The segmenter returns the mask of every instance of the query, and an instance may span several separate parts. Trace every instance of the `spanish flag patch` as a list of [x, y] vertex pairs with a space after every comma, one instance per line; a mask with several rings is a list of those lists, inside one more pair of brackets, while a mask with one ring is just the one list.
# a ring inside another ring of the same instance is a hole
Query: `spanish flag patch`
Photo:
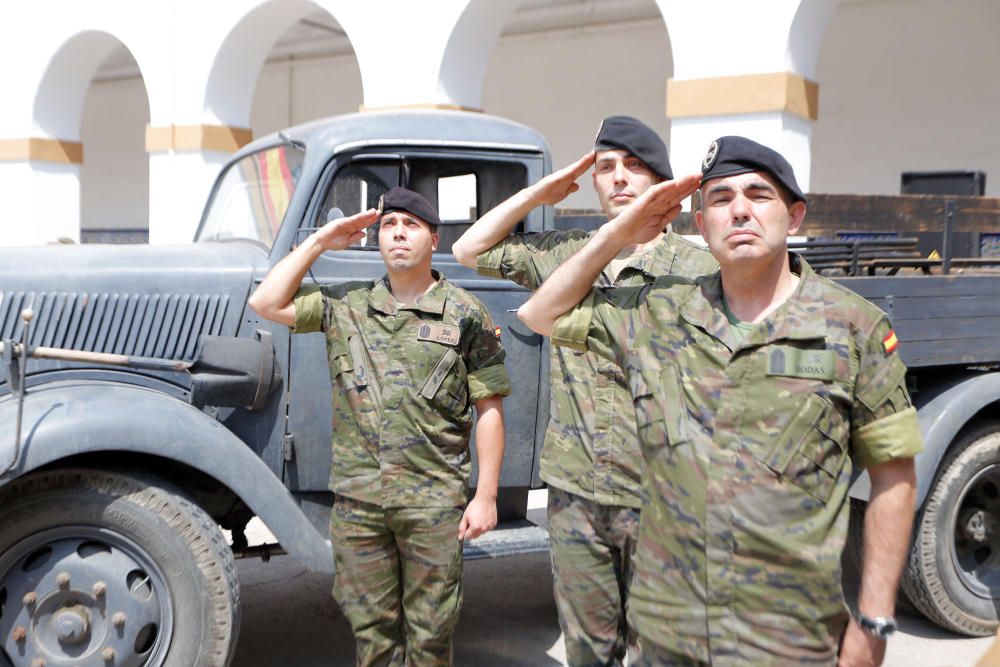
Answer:
[[494, 333], [495, 337], [499, 340], [501, 337], [501, 327], [499, 326], [495, 326], [494, 329]]
[[893, 353], [897, 349], [898, 345], [898, 340], [893, 330], [890, 329], [889, 333], [885, 336], [882, 342], [887, 355]]

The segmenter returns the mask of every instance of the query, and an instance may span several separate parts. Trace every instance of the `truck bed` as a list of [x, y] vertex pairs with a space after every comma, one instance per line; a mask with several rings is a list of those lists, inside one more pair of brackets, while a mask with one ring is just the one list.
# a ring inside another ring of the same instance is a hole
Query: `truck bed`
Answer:
[[910, 369], [949, 366], [1000, 365], [1000, 273], [981, 272], [945, 275], [906, 275], [833, 278], [839, 283], [871, 301], [888, 313], [900, 343], [900, 355]]

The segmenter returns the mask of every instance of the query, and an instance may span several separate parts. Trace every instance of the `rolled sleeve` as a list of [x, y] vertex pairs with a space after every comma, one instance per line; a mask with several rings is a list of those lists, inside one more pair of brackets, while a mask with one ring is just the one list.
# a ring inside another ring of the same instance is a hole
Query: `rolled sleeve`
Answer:
[[579, 351], [586, 351], [588, 347], [588, 341], [594, 316], [595, 292], [592, 290], [581, 303], [561, 316], [556, 322], [550, 337], [553, 345], [565, 347]]
[[475, 401], [497, 395], [506, 396], [511, 395], [512, 387], [504, 364], [506, 355], [500, 341], [498, 331], [485, 307], [477, 299], [476, 308], [472, 311], [469, 325], [471, 334], [465, 344], [464, 353], [467, 371], [466, 382], [471, 400]]
[[533, 291], [545, 280], [569, 257], [580, 249], [587, 241], [589, 234], [580, 230], [550, 231], [538, 233], [522, 233], [509, 235], [492, 248], [477, 257], [477, 271], [482, 275], [507, 279]]
[[864, 468], [897, 459], [914, 457], [923, 450], [922, 437], [915, 408], [911, 407], [907, 409], [869, 423], [857, 429], [852, 438], [856, 464]]
[[324, 296], [317, 285], [301, 286], [294, 298], [295, 314], [295, 321], [291, 329], [291, 333], [308, 333], [322, 331], [324, 310]]
[[883, 342], [892, 332], [891, 324], [884, 316], [866, 335], [859, 347], [861, 352], [852, 413], [852, 453], [858, 466], [867, 467], [900, 458], [911, 458], [923, 450], [922, 437], [916, 412], [906, 388], [906, 368], [896, 350], [887, 350]]
[[477, 272], [482, 275], [497, 278], [506, 278], [502, 269], [504, 253], [507, 243], [503, 241], [492, 248], [481, 254], [477, 258]]
[[505, 366], [501, 364], [479, 369], [469, 374], [467, 378], [470, 400], [476, 401], [494, 396], [509, 396], [512, 392], [512, 387]]

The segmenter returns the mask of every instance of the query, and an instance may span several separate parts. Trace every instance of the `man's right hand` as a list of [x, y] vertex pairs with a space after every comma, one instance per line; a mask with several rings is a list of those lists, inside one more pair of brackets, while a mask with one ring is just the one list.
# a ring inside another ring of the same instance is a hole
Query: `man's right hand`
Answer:
[[314, 233], [313, 237], [316, 243], [324, 250], [343, 250], [364, 238], [363, 230], [378, 220], [379, 212], [375, 209], [369, 209], [355, 215], [330, 221]]
[[594, 165], [596, 152], [591, 150], [576, 161], [566, 167], [550, 174], [529, 188], [529, 195], [534, 205], [555, 205], [580, 188], [575, 181]]
[[606, 224], [613, 237], [619, 240], [622, 247], [631, 243], [644, 243], [649, 241], [680, 213], [682, 201], [694, 193], [700, 186], [700, 174], [691, 174], [653, 185], [620, 214]]

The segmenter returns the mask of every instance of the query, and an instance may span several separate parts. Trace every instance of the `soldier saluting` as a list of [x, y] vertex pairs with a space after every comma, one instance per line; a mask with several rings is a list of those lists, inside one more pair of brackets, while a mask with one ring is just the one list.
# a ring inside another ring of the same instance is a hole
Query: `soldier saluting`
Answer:
[[[658, 279], [651, 287], [591, 291], [591, 280], [619, 247], [643, 239], [645, 220], [668, 211], [700, 185], [696, 175], [654, 187], [596, 233], [590, 243], [552, 275], [518, 313], [527, 324], [557, 345], [589, 349], [620, 362], [629, 381], [645, 463], [643, 507], [629, 615], [638, 632], [639, 665], [879, 664], [895, 624], [892, 617], [898, 580], [908, 546], [915, 493], [913, 458], [923, 447], [915, 413], [905, 387], [905, 368], [896, 351], [896, 338], [884, 313], [860, 297], [815, 274], [804, 261], [787, 251], [787, 236], [800, 229], [807, 207], [788, 162], [774, 151], [742, 137], [723, 137], [713, 143], [703, 164], [697, 225], [720, 266], [720, 272], [691, 281], [674, 277]], [[856, 619], [849, 619], [841, 589], [840, 557], [847, 531], [849, 482], [855, 465], [868, 469], [873, 487], [865, 523], [863, 572]]]
[[[640, 508], [641, 456], [629, 391], [618, 365], [596, 354], [551, 347], [550, 418], [540, 459], [540, 476], [548, 485], [548, 522], [555, 597], [570, 666], [622, 665], [629, 639], [626, 612]], [[578, 188], [575, 181], [593, 166], [592, 183], [604, 212], [611, 220], [654, 184], [672, 178], [666, 146], [653, 130], [633, 117], [613, 116], [603, 120], [593, 149], [573, 164], [520, 191], [479, 219], [452, 247], [457, 260], [483, 274], [510, 279], [533, 291], [589, 240], [590, 233], [580, 230], [511, 234], [518, 222], [536, 206], [556, 204]], [[653, 220], [649, 238], [643, 243], [631, 243], [620, 249], [593, 279], [596, 285], [642, 285], [670, 272], [692, 277], [715, 270], [716, 264], [710, 254], [669, 231], [669, 217]]]
[[[437, 248], [439, 216], [430, 203], [416, 192], [396, 187], [385, 193], [379, 209], [328, 222], [272, 269], [248, 303], [263, 317], [292, 327], [293, 333], [322, 332], [326, 335], [333, 394], [333, 454], [330, 487], [336, 494], [330, 527], [336, 567], [334, 595], [355, 633], [358, 665], [451, 665], [452, 638], [461, 605], [462, 542], [491, 530], [497, 522], [496, 499], [504, 447], [502, 398], [512, 391], [504, 365], [504, 353], [487, 310], [473, 295], [449, 283], [431, 267], [432, 252]], [[310, 265], [325, 251], [343, 249], [363, 238], [363, 229], [378, 220], [379, 248], [388, 273], [382, 280], [317, 286], [299, 286]], [[470, 469], [469, 442], [474, 404], [478, 415], [476, 434], [479, 472], [476, 496], [466, 505]]]

